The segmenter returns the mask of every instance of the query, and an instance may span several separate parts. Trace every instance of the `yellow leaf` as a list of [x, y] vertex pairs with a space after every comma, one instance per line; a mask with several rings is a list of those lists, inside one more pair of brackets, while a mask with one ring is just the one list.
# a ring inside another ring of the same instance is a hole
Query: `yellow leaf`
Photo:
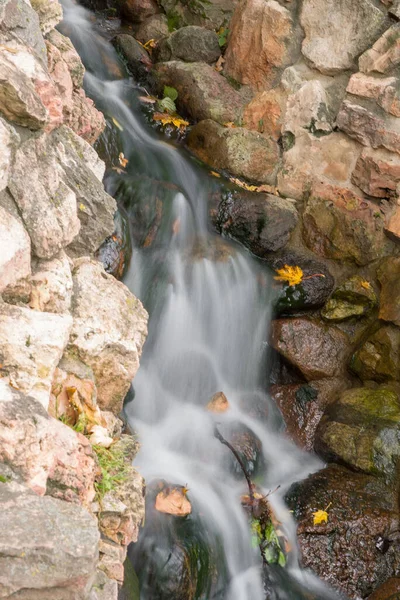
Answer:
[[112, 116], [112, 121], [117, 128], [121, 130], [119, 131], [123, 131], [123, 128], [119, 122], [113, 117]]
[[363, 288], [368, 290], [371, 289], [371, 285], [367, 280], [366, 282], [365, 280], [361, 282], [361, 285]]
[[145, 49], [154, 48], [155, 48], [157, 44], [156, 43], [155, 39], [149, 39], [145, 44], [141, 44]]
[[317, 511], [313, 513], [313, 525], [317, 525], [328, 522], [328, 512], [327, 512], [332, 503], [328, 503], [330, 504], [323, 510], [317, 510]]
[[288, 282], [289, 286], [293, 286], [299, 284], [303, 279], [303, 273], [302, 269], [298, 266], [292, 266], [285, 264], [281, 269], [277, 269], [276, 271], [278, 275], [273, 278], [278, 281], [283, 281]]
[[248, 191], [257, 191], [257, 186], [253, 185], [250, 185], [244, 182], [237, 178], [231, 177], [229, 178], [231, 182]]
[[221, 176], [218, 172], [212, 171], [210, 171], [210, 174], [215, 177], [220, 178]]
[[125, 158], [123, 152], [119, 153], [119, 161], [122, 167], [126, 167], [129, 161]]
[[225, 127], [230, 128], [236, 128], [236, 126], [234, 122], [227, 122], [223, 124]]
[[81, 211], [85, 211], [86, 210], [86, 206], [82, 203], [79, 204], [79, 208]]
[[177, 115], [170, 115], [167, 113], [161, 113], [157, 112], [153, 114], [153, 120], [159, 121], [164, 125], [171, 124], [178, 128], [182, 128], [183, 129], [189, 125], [189, 123]]

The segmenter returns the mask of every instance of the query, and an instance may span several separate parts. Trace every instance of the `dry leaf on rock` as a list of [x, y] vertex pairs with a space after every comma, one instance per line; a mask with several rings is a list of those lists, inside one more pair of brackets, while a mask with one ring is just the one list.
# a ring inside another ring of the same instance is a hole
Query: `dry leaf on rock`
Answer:
[[189, 122], [183, 119], [177, 115], [171, 115], [167, 113], [163, 113], [155, 112], [153, 115], [153, 120], [161, 122], [164, 125], [171, 124], [178, 128], [182, 129], [186, 128], [189, 124]]
[[291, 266], [286, 264], [280, 269], [275, 270], [277, 274], [274, 278], [274, 280], [288, 282], [289, 286], [293, 286], [298, 284], [302, 282], [304, 275], [302, 269], [298, 266]]
[[325, 523], [325, 525], [328, 521], [328, 510], [332, 503], [328, 503], [330, 504], [323, 510], [318, 510], [313, 513], [313, 525], [317, 525]]

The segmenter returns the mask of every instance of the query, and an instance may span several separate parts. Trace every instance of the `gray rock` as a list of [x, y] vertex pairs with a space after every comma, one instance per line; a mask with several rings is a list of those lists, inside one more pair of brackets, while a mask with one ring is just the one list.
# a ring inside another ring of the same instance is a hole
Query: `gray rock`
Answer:
[[218, 41], [218, 37], [216, 33], [201, 27], [195, 26], [188, 26], [180, 29], [174, 32], [167, 38], [160, 41], [156, 48], [155, 55], [156, 62], [164, 62], [172, 60], [182, 60], [186, 62], [199, 62], [212, 63], [218, 60], [221, 53]]
[[165, 14], [158, 14], [150, 17], [141, 23], [138, 27], [135, 33], [135, 39], [144, 44], [153, 38], [157, 42], [162, 38], [167, 37], [169, 33], [168, 24], [168, 20]]
[[303, 133], [307, 130], [314, 134], [329, 134], [332, 130], [332, 118], [329, 109], [329, 104], [328, 97], [324, 88], [320, 82], [318, 80], [305, 82], [294, 94], [289, 95], [286, 107], [286, 112], [282, 129], [282, 133], [289, 132], [294, 135]]
[[14, 39], [18, 40], [33, 50], [42, 63], [46, 66], [47, 58], [46, 48], [40, 26], [39, 18], [35, 11], [30, 4], [24, 0], [2, 0], [0, 7], [0, 38], [3, 38], [2, 43], [6, 39]]
[[[17, 211], [10, 211], [4, 206], [0, 197], [0, 293], [9, 287], [15, 286], [19, 281], [27, 278], [31, 272], [31, 242]], [[11, 197], [8, 201], [12, 202]]]
[[362, 72], [367, 73], [375, 72], [383, 74], [395, 70], [400, 62], [399, 40], [400, 36], [400, 24], [398, 23], [391, 27], [376, 41], [374, 45], [359, 58], [359, 67]]
[[126, 34], [117, 34], [111, 41], [114, 46], [117, 50], [126, 60], [129, 70], [131, 71], [135, 78], [141, 81], [145, 80], [149, 75], [151, 60], [147, 52], [136, 40], [132, 35]]
[[12, 160], [12, 155], [19, 141], [19, 137], [16, 132], [5, 120], [0, 118], [0, 191], [7, 187], [9, 174]]
[[63, 250], [57, 255], [50, 260], [37, 260], [33, 265], [33, 272], [31, 280], [32, 288], [30, 302], [30, 307], [36, 310], [54, 313], [64, 313], [69, 311], [71, 305], [72, 291], [73, 285], [69, 259]]
[[188, 25], [194, 25], [203, 26], [214, 31], [227, 24], [230, 19], [237, 0], [196, 0], [196, 2], [186, 2], [186, 0], [158, 0], [164, 10], [170, 23], [172, 28], [178, 29]]
[[[0, 483], [0, 597], [5, 598], [13, 597], [17, 600], [86, 600], [93, 583], [98, 557], [98, 548], [99, 534], [96, 521], [86, 510], [78, 505], [48, 497], [37, 496], [16, 483]], [[10, 536], [10, 524], [14, 525]]]
[[326, 74], [333, 74], [340, 71], [354, 68], [356, 57], [370, 46], [384, 29], [387, 22], [386, 14], [381, 10], [370, 0], [343, 0], [339, 2], [335, 0], [304, 0], [301, 11], [300, 21], [305, 33], [305, 38], [302, 45], [302, 53], [313, 67]]

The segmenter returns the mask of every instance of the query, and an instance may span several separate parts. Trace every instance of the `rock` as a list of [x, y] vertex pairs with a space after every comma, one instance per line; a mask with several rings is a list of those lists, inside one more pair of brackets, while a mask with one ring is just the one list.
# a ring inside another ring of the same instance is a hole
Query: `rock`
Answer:
[[[2, 575], [0, 582], [0, 593], [3, 597], [28, 598], [32, 600], [85, 600], [92, 585], [98, 557], [98, 544], [99, 536], [96, 521], [83, 507], [48, 497], [41, 498], [15, 483], [1, 484], [0, 493], [0, 524], [1, 528], [0, 541], [0, 567]], [[15, 523], [12, 537], [9, 536], [9, 523]]]
[[[377, 543], [380, 538], [390, 536], [390, 532], [397, 527], [397, 500], [395, 490], [391, 487], [387, 487], [382, 480], [362, 474], [351, 472], [340, 466], [330, 465], [321, 471], [310, 476], [305, 480], [292, 486], [287, 495], [287, 501], [298, 524], [298, 540], [303, 566], [312, 570], [316, 574], [339, 591], [353, 598], [364, 598], [378, 585], [398, 572], [399, 566], [396, 544], [388, 543], [388, 552], [380, 552], [377, 548]], [[313, 512], [323, 509], [328, 506], [331, 501], [332, 505], [328, 511], [329, 516], [327, 524], [313, 525]]]
[[7, 41], [7, 45], [11, 39], [18, 39], [23, 44], [32, 49], [44, 66], [46, 63], [46, 48], [40, 26], [39, 18], [32, 5], [24, 0], [4, 0], [1, 5], [0, 12], [0, 26], [2, 42]]
[[12, 39], [0, 47], [0, 79], [2, 86], [0, 98], [0, 111], [7, 119], [16, 124], [33, 129], [39, 129], [46, 126], [49, 131], [63, 122], [62, 109], [62, 103], [56, 92], [55, 88], [46, 69], [32, 49], [19, 43]]
[[397, 23], [388, 29], [375, 43], [370, 49], [360, 56], [359, 61], [359, 68], [364, 73], [368, 73], [375, 72], [385, 74], [395, 69], [400, 62], [400, 48], [399, 44], [400, 36], [400, 25]]
[[305, 129], [314, 134], [323, 135], [328, 134], [332, 131], [332, 117], [329, 110], [329, 103], [326, 91], [319, 80], [305, 82], [294, 94], [288, 96], [285, 116], [282, 129], [284, 134], [288, 132], [294, 135], [302, 134]]
[[350, 186], [349, 181], [360, 152], [359, 145], [342, 133], [337, 132], [318, 138], [305, 131], [302, 135], [298, 135], [294, 139], [286, 136], [284, 140], [286, 150], [283, 155], [282, 167], [278, 173], [278, 188], [281, 195], [300, 200], [307, 194], [315, 183], [323, 182], [344, 187]]
[[392, 152], [399, 152], [400, 144], [400, 120], [386, 113], [371, 100], [359, 98], [356, 99], [350, 98], [343, 102], [337, 118], [337, 126], [351, 137], [359, 141], [361, 144], [375, 148], [383, 147]]
[[11, 166], [13, 152], [19, 141], [19, 137], [11, 126], [4, 120], [0, 118], [0, 192], [7, 187], [9, 174]]
[[91, 446], [87, 439], [59, 421], [50, 417], [40, 403], [9, 386], [1, 379], [0, 384], [0, 436], [1, 442], [0, 461], [7, 463], [15, 475], [37, 494], [42, 495], [46, 494], [64, 500], [89, 506], [95, 496], [94, 483], [97, 472], [97, 466]]
[[160, 41], [155, 50], [154, 54], [156, 62], [164, 62], [174, 60], [181, 60], [187, 62], [200, 62], [211, 63], [216, 62], [221, 54], [217, 34], [213, 31], [197, 26], [187, 26], [174, 31], [170, 36]]
[[328, 327], [319, 322], [304, 318], [294, 318], [290, 319], [277, 319], [272, 321], [271, 334], [271, 346], [302, 373], [307, 381], [315, 380], [339, 376], [344, 370], [345, 362], [349, 352], [349, 341], [346, 334], [335, 327]]
[[400, 327], [400, 258], [390, 257], [382, 261], [382, 262], [378, 270], [378, 279], [381, 285], [380, 305], [379, 318], [385, 321], [391, 322]]
[[72, 289], [72, 276], [68, 256], [62, 251], [50, 260], [39, 260], [34, 263], [31, 281], [32, 287], [30, 302], [30, 307], [36, 310], [53, 313], [64, 313], [69, 311], [71, 305]]
[[31, 272], [31, 245], [29, 236], [26, 231], [16, 209], [11, 212], [4, 207], [0, 198], [0, 294], [7, 288], [14, 286], [29, 276]]
[[279, 148], [276, 142], [270, 138], [266, 138], [259, 134], [242, 128], [224, 128], [208, 118], [194, 126], [190, 132], [187, 141], [189, 149], [201, 160], [215, 168], [224, 169], [236, 176], [243, 177], [258, 182], [274, 185], [276, 178], [276, 174], [279, 163]]
[[396, 380], [400, 378], [400, 332], [395, 326], [387, 325], [380, 328], [366, 339], [362, 345], [353, 356], [350, 365], [351, 370], [357, 374], [361, 380], [373, 380], [379, 382], [384, 382], [392, 380]]
[[74, 320], [69, 343], [65, 356], [77, 357], [94, 371], [98, 392], [98, 403], [101, 408], [118, 413], [122, 407], [122, 403], [139, 366], [139, 359], [147, 333], [147, 313], [138, 299], [122, 284], [106, 273], [100, 263], [86, 258], [75, 260], [73, 273], [74, 293], [72, 312]]
[[124, 57], [131, 72], [136, 79], [141, 82], [147, 80], [152, 66], [152, 63], [148, 53], [135, 39], [135, 38], [128, 34], [119, 34], [111, 40], [114, 46], [120, 54]]
[[396, 595], [398, 596], [400, 592], [400, 578], [390, 578], [376, 590], [374, 592], [372, 595], [368, 596], [368, 600], [391, 600], [389, 599], [396, 600]]
[[[94, 583], [89, 600], [120, 600], [118, 589], [118, 582], [106, 576], [106, 575], [103, 571], [97, 570], [95, 578]], [[125, 600], [132, 600], [130, 597]]]
[[31, 4], [39, 17], [40, 27], [43, 35], [45, 35], [54, 29], [63, 19], [63, 12], [62, 7], [58, 0], [31, 0]]
[[90, 144], [94, 144], [105, 128], [105, 119], [103, 113], [97, 110], [92, 100], [86, 96], [85, 92], [82, 89], [72, 94], [72, 110], [66, 109], [66, 113], [64, 123], [70, 127], [77, 135], [81, 137]]
[[71, 77], [74, 89], [79, 90], [83, 85], [83, 81], [85, 70], [81, 60], [70, 39], [63, 35], [57, 30], [53, 29], [48, 34], [46, 38], [50, 44], [58, 49], [61, 55], [63, 62], [67, 65], [70, 76]]
[[399, 0], [394, 0], [392, 5], [389, 9], [389, 13], [390, 15], [395, 17], [398, 21], [400, 18], [400, 4]]
[[363, 199], [347, 189], [326, 185], [314, 186], [303, 216], [303, 237], [308, 247], [317, 254], [331, 259], [352, 261], [359, 265], [365, 265], [392, 252], [392, 246], [386, 239], [383, 229], [384, 225], [383, 217], [376, 205]]
[[278, 142], [282, 133], [282, 126], [286, 110], [287, 94], [280, 86], [271, 90], [259, 92], [244, 109], [243, 116], [243, 126], [247, 129], [255, 131], [267, 137], [271, 137]]
[[143, 44], [144, 44], [151, 39], [153, 39], [157, 42], [161, 39], [169, 35], [168, 22], [166, 15], [162, 14], [157, 14], [152, 16], [141, 22], [135, 33], [135, 39]]
[[378, 301], [375, 292], [370, 283], [357, 274], [348, 279], [336, 289], [322, 310], [321, 314], [325, 320], [339, 322], [354, 317], [359, 317], [367, 314], [377, 305]]
[[274, 252], [285, 246], [289, 239], [291, 233], [298, 221], [298, 215], [294, 202], [268, 194], [249, 192], [241, 192], [237, 194], [233, 194], [221, 202], [217, 219], [219, 229], [241, 243], [257, 256], [263, 257], [270, 252]]
[[400, 182], [400, 158], [398, 154], [390, 152], [382, 148], [377, 150], [369, 149], [364, 149], [361, 154], [355, 166], [352, 176], [352, 182], [368, 195], [380, 198], [390, 198], [395, 195], [397, 186]]
[[281, 70], [294, 62], [299, 50], [297, 37], [290, 12], [274, 0], [247, 0], [237, 5], [230, 24], [230, 33], [225, 58], [224, 72], [231, 77], [243, 84], [248, 84], [259, 90], [273, 87], [277, 82]]
[[230, 86], [226, 79], [212, 67], [204, 63], [186, 63], [177, 61], [156, 65], [155, 74], [161, 89], [165, 85], [174, 87], [178, 92], [178, 97], [176, 103], [179, 110], [196, 120], [211, 119], [220, 123], [233, 122], [239, 119], [243, 103], [242, 98], [238, 92]]
[[100, 247], [96, 254], [96, 258], [102, 263], [106, 272], [111, 274], [121, 281], [129, 265], [132, 254], [132, 244], [131, 239], [130, 224], [126, 216], [119, 209], [114, 217], [115, 229], [113, 235], [108, 237]]
[[277, 404], [282, 413], [286, 428], [287, 435], [300, 447], [308, 451], [313, 449], [315, 433], [319, 422], [327, 407], [336, 400], [338, 394], [342, 392], [346, 389], [346, 381], [342, 379], [337, 379], [324, 379], [307, 384], [273, 385], [270, 390], [271, 397]]
[[130, 22], [136, 23], [140, 23], [159, 12], [161, 12], [156, 0], [123, 0], [119, 4], [119, 9], [123, 17]]
[[77, 234], [80, 228], [80, 224], [77, 213], [77, 201], [74, 191], [65, 183], [65, 179], [57, 159], [56, 151], [51, 136], [44, 134], [38, 137], [29, 139], [22, 143], [16, 152], [15, 161], [9, 185], [10, 190], [21, 214], [25, 226], [30, 236], [34, 252], [39, 258], [50, 258], [71, 242]]
[[302, 52], [305, 58], [310, 62], [312, 67], [327, 75], [354, 68], [356, 58], [373, 43], [384, 28], [387, 21], [385, 13], [381, 10], [370, 0], [353, 0], [339, 4], [333, 0], [305, 0], [301, 8], [300, 21], [305, 33], [305, 38], [302, 45]]
[[335, 403], [329, 406], [317, 429], [315, 448], [317, 452], [327, 460], [334, 461], [347, 465], [351, 468], [390, 479], [395, 477], [397, 472], [397, 464], [400, 452], [400, 405], [397, 393], [388, 387], [382, 386], [376, 389], [360, 388], [345, 391]]
[[386, 220], [385, 229], [386, 234], [395, 241], [399, 241], [400, 237], [400, 209], [397, 203], [389, 212]]
[[47, 409], [49, 401], [51, 383], [55, 369], [61, 357], [67, 343], [72, 324], [72, 318], [68, 315], [58, 315], [36, 311], [3, 303], [0, 307], [0, 354], [2, 366], [1, 370], [3, 377], [7, 378], [12, 386], [22, 392], [31, 396], [37, 400]]
[[159, 3], [166, 13], [170, 30], [177, 29], [189, 25], [203, 26], [214, 31], [218, 30], [229, 23], [234, 7], [236, 4], [236, 0], [198, 0], [194, 3], [187, 2], [183, 0], [159, 0]]
[[362, 73], [357, 73], [352, 76], [347, 87], [347, 92], [354, 95], [375, 100], [376, 103], [388, 113], [396, 117], [400, 117], [400, 95], [399, 91], [400, 85], [400, 80], [395, 77], [380, 78], [366, 75]]

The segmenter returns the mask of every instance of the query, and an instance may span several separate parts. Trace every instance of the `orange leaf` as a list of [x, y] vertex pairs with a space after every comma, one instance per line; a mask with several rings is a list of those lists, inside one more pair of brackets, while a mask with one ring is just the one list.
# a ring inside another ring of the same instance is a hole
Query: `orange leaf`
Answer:
[[190, 503], [186, 496], [187, 488], [173, 488], [172, 490], [168, 489], [162, 491], [156, 496], [155, 507], [159, 512], [176, 516], [186, 516], [191, 513], [192, 508]]
[[303, 273], [302, 269], [298, 266], [291, 266], [286, 264], [280, 269], [276, 269], [277, 276], [274, 277], [275, 280], [287, 282], [289, 286], [293, 286], [298, 284], [302, 282], [303, 278]]

